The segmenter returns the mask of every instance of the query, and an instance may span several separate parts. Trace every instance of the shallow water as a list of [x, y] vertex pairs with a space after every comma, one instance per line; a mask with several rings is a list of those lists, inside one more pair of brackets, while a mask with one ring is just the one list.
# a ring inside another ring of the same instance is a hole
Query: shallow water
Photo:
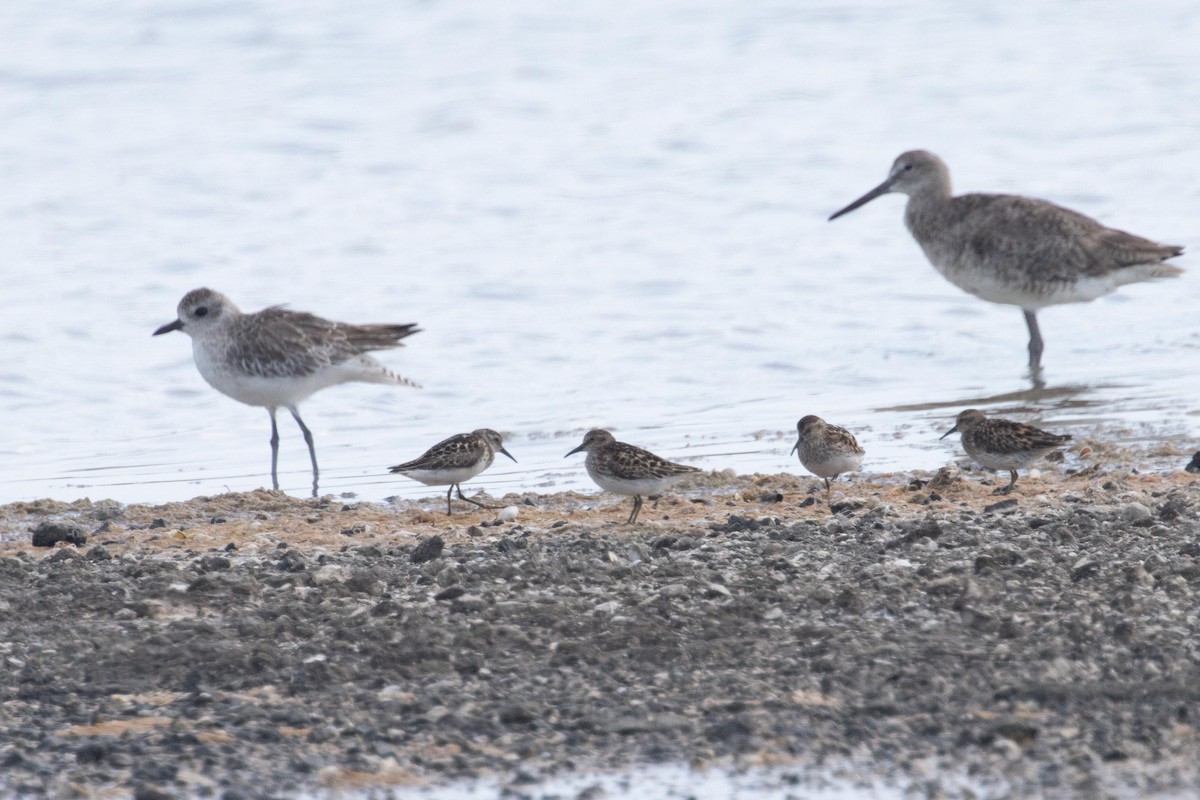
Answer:
[[[268, 415], [218, 395], [197, 376], [186, 336], [150, 337], [188, 289], [208, 284], [249, 310], [281, 302], [343, 321], [418, 321], [425, 331], [382, 359], [425, 389], [351, 385], [328, 390], [303, 404], [323, 465], [322, 489], [373, 499], [438, 493], [385, 472], [449, 434], [487, 425], [509, 433], [514, 456], [467, 486], [493, 490], [589, 488], [580, 457], [561, 458], [591, 425], [612, 426], [621, 438], [703, 467], [768, 472], [800, 469], [788, 454], [797, 417], [815, 412], [859, 433], [871, 472], [937, 467], [957, 454], [957, 441], [936, 439], [965, 404], [1009, 410], [1062, 431], [1102, 429], [1137, 438], [1173, 437], [1182, 451], [1195, 435], [1197, 279], [1128, 287], [1096, 303], [1043, 312], [1047, 390], [1029, 394], [1021, 314], [967, 297], [936, 275], [902, 226], [900, 197], [886, 197], [832, 224], [827, 215], [879, 182], [898, 151], [925, 146], [948, 160], [960, 190], [1011, 191], [1049, 198], [1162, 242], [1193, 243], [1199, 218], [1197, 75], [1200, 19], [1184, 0], [1090, 3], [1086, 13], [1028, 0], [997, 5], [929, 2], [564, 4], [540, 1], [299, 4], [277, 0], [177, 3], [15, 1], [0, 6], [0, 238], [6, 284], [0, 392], [0, 500], [85, 496], [156, 502], [268, 483]], [[288, 492], [308, 492], [308, 456], [291, 420], [282, 421], [281, 477]]]

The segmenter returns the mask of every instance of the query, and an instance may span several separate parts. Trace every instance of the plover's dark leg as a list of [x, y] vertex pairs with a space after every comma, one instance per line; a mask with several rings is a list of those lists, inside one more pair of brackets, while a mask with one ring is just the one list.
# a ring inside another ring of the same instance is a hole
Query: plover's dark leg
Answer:
[[273, 490], [278, 491], [279, 485], [277, 475], [277, 466], [279, 442], [280, 440], [277, 428], [276, 413], [276, 407], [268, 407], [267, 409], [270, 417], [272, 434], [270, 440], [272, 454], [271, 461], [271, 474], [273, 486]]
[[294, 418], [301, 430], [309, 450], [313, 476], [313, 482], [312, 497], [318, 497], [318, 488], [319, 472], [313, 437], [311, 432], [305, 424], [299, 414], [296, 406], [286, 406]]
[[1044, 348], [1044, 344], [1036, 317], [1036, 312], [1027, 309], [1023, 309], [1024, 316], [1030, 335], [1028, 347], [1030, 369], [1035, 372], [1039, 370], [1041, 358]]
[[495, 509], [502, 508], [502, 506], [491, 505], [483, 503], [467, 497], [462, 494], [461, 487], [456, 484], [456, 488], [458, 488], [458, 498], [466, 502], [471, 503], [481, 508], [490, 509]]

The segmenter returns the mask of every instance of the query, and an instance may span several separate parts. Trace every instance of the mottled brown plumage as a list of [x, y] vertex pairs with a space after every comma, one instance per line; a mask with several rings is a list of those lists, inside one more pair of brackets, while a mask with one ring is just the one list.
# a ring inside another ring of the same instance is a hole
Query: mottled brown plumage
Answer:
[[584, 464], [589, 475], [603, 490], [634, 497], [633, 506], [627, 525], [635, 522], [643, 503], [643, 496], [656, 495], [681, 478], [702, 471], [695, 467], [671, 462], [641, 448], [617, 441], [609, 431], [594, 429], [586, 434], [581, 445], [568, 452], [566, 457], [582, 451], [589, 453]]
[[1048, 432], [1030, 425], [1005, 419], [989, 418], [981, 411], [974, 409], [963, 410], [957, 417], [955, 426], [940, 438], [944, 438], [954, 432], [960, 432], [963, 448], [975, 461], [985, 468], [1010, 471], [1011, 483], [995, 491], [996, 494], [1006, 494], [1012, 491], [1017, 482], [1018, 476], [1017, 470], [1028, 466], [1036, 460], [1065, 445], [1073, 437]]
[[390, 468], [390, 472], [404, 475], [427, 485], [449, 485], [446, 498], [448, 515], [452, 514], [451, 493], [456, 490], [460, 499], [482, 508], [497, 508], [466, 497], [461, 493], [461, 483], [481, 473], [493, 464], [497, 451], [516, 462], [515, 458], [504, 448], [502, 435], [492, 429], [479, 429], [469, 433], [454, 435], [436, 444], [416, 459]]
[[1184, 247], [1162, 244], [1107, 226], [1089, 217], [1047, 201], [1012, 195], [990, 194], [952, 195], [949, 169], [935, 154], [918, 150], [900, 154], [884, 183], [830, 217], [831, 221], [888, 192], [906, 193], [905, 223], [933, 266], [952, 284], [987, 301], [1021, 307], [1030, 333], [1029, 352], [1031, 369], [1038, 370], [1044, 345], [1036, 319], [1037, 311], [1049, 305], [1091, 301], [1129, 283], [1179, 276], [1183, 270], [1163, 262], [1181, 254]]
[[842, 427], [829, 424], [816, 415], [806, 415], [797, 422], [798, 439], [791, 452], [798, 453], [802, 465], [811, 472], [825, 481], [827, 499], [831, 492], [831, 481], [841, 474], [856, 469], [861, 465], [865, 452], [851, 433]]

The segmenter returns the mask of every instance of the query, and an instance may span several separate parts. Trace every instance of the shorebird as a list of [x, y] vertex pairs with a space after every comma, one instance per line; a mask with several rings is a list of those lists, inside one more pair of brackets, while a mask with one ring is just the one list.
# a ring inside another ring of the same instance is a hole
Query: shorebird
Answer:
[[1029, 367], [1035, 374], [1040, 368], [1044, 346], [1036, 315], [1044, 306], [1092, 301], [1126, 284], [1178, 276], [1184, 270], [1162, 262], [1181, 254], [1184, 247], [1160, 244], [1101, 224], [1082, 214], [1043, 200], [1011, 195], [973, 193], [953, 196], [949, 171], [943, 160], [924, 150], [904, 152], [895, 161], [885, 182], [829, 217], [833, 220], [884, 194], [896, 192], [908, 195], [904, 222], [934, 268], [958, 288], [990, 302], [1021, 307], [1029, 332]]
[[985, 468], [996, 470], [1008, 470], [1012, 478], [1007, 486], [995, 490], [993, 494], [1009, 494], [1018, 481], [1018, 469], [1027, 467], [1036, 460], [1065, 445], [1073, 437], [1051, 433], [1029, 425], [1005, 419], [989, 418], [980, 410], [968, 409], [958, 413], [955, 426], [939, 438], [943, 439], [954, 432], [960, 432], [963, 447], [969, 456]]
[[504, 448], [502, 435], [492, 429], [479, 429], [472, 432], [452, 436], [434, 445], [418, 458], [389, 468], [390, 473], [398, 473], [427, 485], [449, 485], [446, 497], [448, 517], [452, 514], [451, 493], [457, 489], [459, 499], [473, 504], [481, 508], [497, 508], [466, 497], [462, 493], [460, 484], [481, 473], [493, 464], [497, 451], [516, 462], [515, 458]]
[[807, 415], [797, 422], [798, 439], [791, 452], [799, 452], [799, 460], [805, 468], [818, 477], [823, 478], [826, 486], [827, 503], [831, 493], [831, 480], [843, 473], [855, 470], [861, 465], [865, 452], [850, 432], [841, 427], [829, 424], [815, 415]]
[[585, 435], [582, 443], [563, 457], [568, 457], [581, 451], [588, 452], [584, 467], [592, 479], [602, 490], [633, 497], [633, 508], [626, 524], [634, 523], [643, 504], [643, 497], [657, 494], [688, 475], [702, 472], [698, 468], [671, 462], [641, 448], [617, 441], [610, 432], [594, 428]]
[[309, 451], [312, 466], [313, 496], [317, 497], [319, 472], [312, 433], [298, 413], [298, 403], [323, 388], [350, 381], [417, 386], [411, 381], [398, 375], [366, 353], [372, 351], [403, 346], [400, 340], [419, 331], [415, 323], [355, 325], [330, 321], [314, 315], [274, 306], [245, 315], [225, 295], [205, 287], [189, 291], [178, 304], [177, 319], [156, 329], [154, 336], [180, 330], [192, 337], [194, 364], [206, 382], [218, 391], [246, 405], [266, 407], [271, 419], [271, 473], [273, 490], [279, 490], [277, 471], [279, 437], [275, 413], [280, 406], [287, 408], [300, 427]]

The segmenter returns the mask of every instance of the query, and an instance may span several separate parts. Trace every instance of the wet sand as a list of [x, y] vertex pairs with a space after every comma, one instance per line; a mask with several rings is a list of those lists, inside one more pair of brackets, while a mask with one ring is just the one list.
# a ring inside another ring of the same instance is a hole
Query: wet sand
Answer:
[[[960, 796], [945, 775], [970, 776], [984, 796], [1143, 796], [1158, 791], [1200, 791], [1197, 721], [1200, 716], [1200, 486], [1194, 476], [1093, 467], [1067, 473], [1051, 464], [1006, 498], [990, 494], [1008, 479], [983, 473], [876, 476], [839, 485], [829, 507], [818, 481], [791, 475], [706, 474], [644, 509], [639, 525], [624, 525], [630, 501], [609, 495], [508, 495], [517, 519], [492, 525], [497, 513], [461, 504], [447, 518], [443, 498], [364, 505], [333, 497], [304, 500], [264, 491], [223, 495], [158, 506], [46, 501], [0, 506], [0, 653], [5, 665], [0, 692], [0, 787], [9, 795], [90, 797], [285, 797], [316, 790], [389, 789], [498, 775], [516, 798], [533, 779], [566, 772], [653, 763], [730, 766], [785, 765], [812, 776], [836, 769], [895, 780], [927, 797]], [[47, 522], [77, 526], [89, 537], [83, 546], [31, 547], [30, 532]]]

